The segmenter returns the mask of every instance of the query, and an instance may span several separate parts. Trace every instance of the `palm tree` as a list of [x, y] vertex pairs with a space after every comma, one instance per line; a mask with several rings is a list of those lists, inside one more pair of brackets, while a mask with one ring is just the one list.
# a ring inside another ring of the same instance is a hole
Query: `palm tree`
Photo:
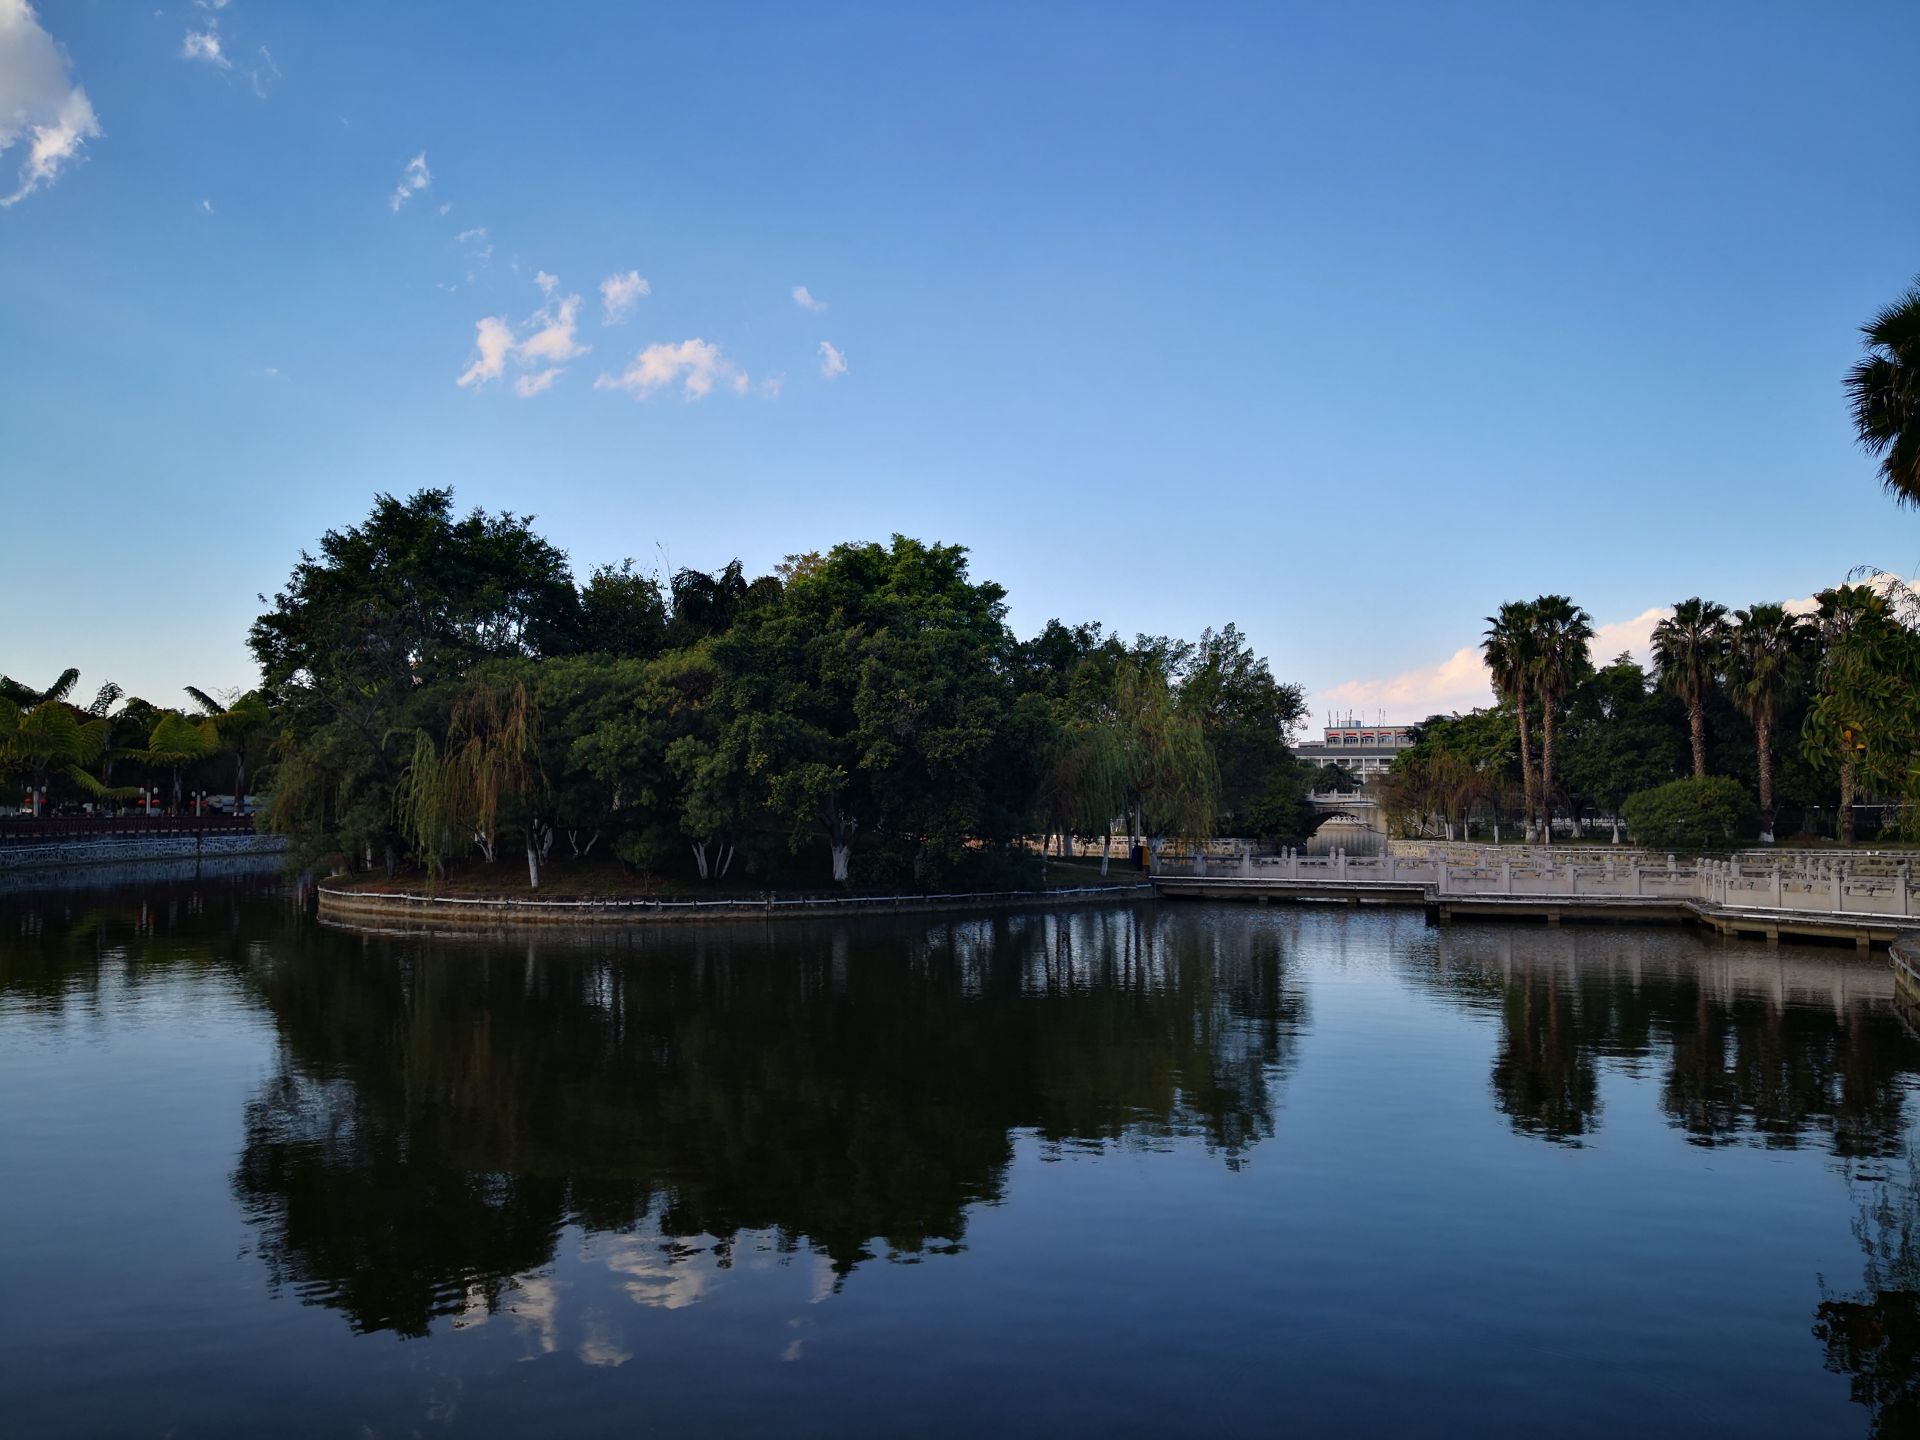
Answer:
[[1920, 505], [1920, 283], [1861, 328], [1868, 354], [1853, 366], [1845, 381], [1858, 440], [1868, 453], [1880, 459], [1880, 474], [1887, 488], [1903, 503]]
[[224, 705], [212, 698], [208, 693], [188, 685], [184, 690], [200, 709], [202, 717], [212, 721], [221, 743], [235, 756], [234, 813], [238, 814], [245, 809], [248, 746], [252, 739], [271, 719], [266, 703], [256, 691], [247, 693]]
[[1706, 777], [1705, 706], [1724, 655], [1726, 607], [1694, 596], [1676, 605], [1673, 615], [1657, 623], [1652, 634], [1654, 656], [1662, 683], [1682, 700], [1687, 707], [1695, 778]]
[[1533, 678], [1535, 630], [1531, 606], [1524, 602], [1504, 603], [1496, 616], [1486, 618], [1488, 627], [1483, 642], [1483, 654], [1497, 693], [1516, 707], [1522, 774], [1523, 824], [1527, 839], [1531, 839], [1534, 820], [1534, 775], [1532, 763], [1528, 700]]
[[221, 743], [219, 733], [212, 719], [203, 717], [196, 720], [177, 711], [168, 710], [161, 713], [139, 757], [145, 761], [170, 767], [173, 810], [177, 813], [182, 804], [181, 767], [204, 759], [218, 752]]
[[1803, 671], [1808, 628], [1800, 616], [1789, 613], [1779, 604], [1766, 603], [1733, 612], [1734, 624], [1727, 643], [1727, 684], [1730, 698], [1754, 726], [1757, 753], [1759, 804], [1763, 822], [1763, 840], [1773, 840], [1774, 816], [1772, 745], [1774, 725], [1779, 707]]
[[1553, 754], [1556, 705], [1592, 668], [1587, 646], [1594, 633], [1590, 614], [1563, 595], [1545, 595], [1532, 602], [1533, 639], [1531, 644], [1533, 689], [1539, 700], [1542, 730], [1542, 746], [1540, 799], [1544, 842], [1551, 845], [1551, 818], [1553, 787]]

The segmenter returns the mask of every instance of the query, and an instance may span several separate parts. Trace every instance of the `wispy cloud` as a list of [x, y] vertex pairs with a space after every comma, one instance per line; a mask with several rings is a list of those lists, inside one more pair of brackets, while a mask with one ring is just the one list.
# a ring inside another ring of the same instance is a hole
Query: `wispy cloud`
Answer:
[[829, 307], [826, 302], [816, 299], [805, 285], [797, 285], [791, 290], [792, 299], [803, 309], [816, 313], [825, 313]]
[[183, 58], [205, 62], [222, 69], [231, 69], [231, 62], [224, 53], [217, 26], [217, 20], [209, 20], [205, 29], [197, 31], [189, 30], [184, 37], [181, 54]]
[[824, 380], [832, 381], [847, 373], [848, 367], [844, 354], [829, 342], [823, 340], [819, 345], [820, 373]]
[[740, 394], [749, 388], [749, 377], [725, 357], [719, 346], [694, 338], [674, 344], [654, 343], [641, 350], [619, 376], [603, 373], [595, 381], [595, 389], [624, 390], [642, 397], [679, 383], [687, 400], [699, 400], [709, 395], [718, 383]]
[[267, 46], [261, 44], [258, 48], [256, 61], [249, 69], [249, 82], [255, 96], [263, 100], [268, 98], [271, 88], [284, 77]]
[[537, 270], [533, 281], [541, 290], [544, 296], [551, 297], [559, 282], [556, 276], [543, 270]]
[[603, 325], [614, 325], [624, 321], [638, 300], [650, 294], [650, 283], [634, 269], [622, 274], [612, 274], [603, 279], [599, 287], [603, 305]]
[[84, 89], [72, 82], [65, 56], [24, 0], [0, 0], [0, 155], [24, 140], [26, 148], [14, 192], [0, 197], [0, 207], [10, 206], [56, 179], [62, 169], [80, 159], [84, 143], [103, 134]]
[[211, 215], [216, 213], [210, 199], [203, 198], [201, 202], [201, 207], [206, 214]]
[[549, 388], [563, 371], [564, 367], [558, 367], [518, 377], [515, 382], [516, 393], [523, 398], [529, 397], [542, 392]]
[[397, 213], [413, 195], [428, 188], [432, 182], [432, 176], [423, 151], [408, 161], [403, 169], [402, 178], [389, 199], [390, 208]]

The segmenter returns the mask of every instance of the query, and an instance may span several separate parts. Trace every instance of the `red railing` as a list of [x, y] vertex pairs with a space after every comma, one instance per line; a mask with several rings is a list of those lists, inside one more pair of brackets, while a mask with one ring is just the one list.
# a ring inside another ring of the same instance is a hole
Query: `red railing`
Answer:
[[255, 829], [254, 817], [221, 815], [151, 816], [137, 814], [115, 817], [25, 817], [0, 819], [0, 846], [83, 839], [143, 838], [249, 833]]

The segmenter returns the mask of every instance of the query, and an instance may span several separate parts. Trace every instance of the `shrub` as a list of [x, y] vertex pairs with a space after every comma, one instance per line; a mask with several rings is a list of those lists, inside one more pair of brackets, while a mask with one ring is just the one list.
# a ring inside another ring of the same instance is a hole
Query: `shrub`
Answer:
[[1629, 796], [1621, 807], [1632, 841], [1651, 848], [1673, 850], [1698, 850], [1730, 847], [1756, 839], [1761, 823], [1756, 804], [1741, 785], [1729, 777], [1717, 776], [1676, 780]]

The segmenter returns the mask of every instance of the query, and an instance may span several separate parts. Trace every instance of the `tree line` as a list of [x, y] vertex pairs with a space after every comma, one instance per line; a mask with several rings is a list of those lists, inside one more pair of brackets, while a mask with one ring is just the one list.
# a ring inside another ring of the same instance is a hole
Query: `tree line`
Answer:
[[236, 810], [246, 808], [250, 770], [267, 755], [270, 716], [264, 698], [256, 691], [217, 697], [195, 686], [183, 687], [191, 703], [186, 707], [164, 707], [125, 693], [118, 684], [106, 683], [84, 705], [75, 696], [81, 672], [71, 667], [43, 689], [0, 674], [0, 778], [16, 786], [22, 812], [43, 813], [81, 806], [112, 809], [143, 805], [178, 813], [190, 808], [194, 796], [205, 793], [226, 795]]
[[1280, 682], [1231, 623], [1192, 642], [1145, 635], [1127, 643], [1098, 624], [1049, 623], [1029, 641], [1012, 635], [1002, 587], [970, 576], [965, 549], [899, 537], [788, 557], [773, 573], [750, 579], [739, 565], [653, 577], [627, 563], [595, 569], [582, 584], [528, 516], [456, 511], [451, 490], [429, 488], [404, 499], [380, 495], [364, 523], [325, 534], [250, 630], [274, 733], [268, 818], [304, 856], [358, 869], [441, 868], [465, 856], [524, 855], [530, 885], [555, 858], [614, 856], [641, 871], [768, 883], [860, 882], [872, 886], [1024, 882], [1034, 871], [1032, 837], [1126, 833], [1150, 845], [1224, 830], [1286, 838], [1306, 828], [1305, 776], [1286, 744], [1304, 709], [1300, 687]]
[[[1872, 798], [1898, 834], [1912, 827], [1920, 779], [1920, 601], [1905, 583], [1877, 573], [1867, 582], [1822, 590], [1806, 613], [1772, 602], [1735, 610], [1697, 596], [1681, 601], [1654, 630], [1651, 674], [1625, 653], [1597, 668], [1588, 654], [1594, 631], [1590, 614], [1561, 594], [1508, 603], [1487, 620], [1482, 649], [1499, 703], [1467, 714], [1430, 717], [1376, 788], [1396, 823], [1412, 833], [1455, 832], [1477, 816], [1494, 825], [1517, 816], [1524, 837], [1551, 843], [1557, 818], [1577, 830], [1589, 815], [1637, 818], [1647, 834], [1723, 841], [1772, 836], [1783, 824], [1805, 832], [1831, 812], [1835, 839], [1855, 840], [1857, 801]], [[1920, 284], [1861, 326], [1864, 353], [1843, 381], [1855, 434], [1889, 492], [1903, 505], [1920, 505]]]
[[1482, 648], [1499, 698], [1490, 708], [1429, 719], [1379, 784], [1380, 799], [1405, 831], [1448, 834], [1476, 817], [1491, 826], [1506, 818], [1525, 839], [1550, 843], [1556, 829], [1580, 831], [1583, 819], [1643, 816], [1642, 827], [1666, 835], [1670, 815], [1716, 815], [1705, 841], [1772, 838], [1777, 829], [1856, 839], [1856, 807], [1867, 799], [1896, 831], [1920, 795], [1920, 718], [1912, 699], [1920, 682], [1920, 606], [1904, 583], [1882, 576], [1821, 591], [1804, 612], [1771, 602], [1734, 610], [1697, 596], [1681, 601], [1653, 630], [1650, 672], [1625, 653], [1597, 668], [1588, 656], [1594, 628], [1588, 612], [1559, 594], [1503, 605], [1487, 622]]

